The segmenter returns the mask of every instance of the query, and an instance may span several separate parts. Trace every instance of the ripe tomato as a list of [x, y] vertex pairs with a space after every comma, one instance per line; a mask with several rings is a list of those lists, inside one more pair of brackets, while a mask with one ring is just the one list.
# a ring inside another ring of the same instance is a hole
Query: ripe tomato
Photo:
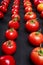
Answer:
[[10, 0], [3, 0], [9, 4], [10, 2]]
[[16, 42], [12, 41], [13, 40], [9, 40], [5, 42], [2, 44], [2, 50], [4, 53], [10, 55], [8, 54], [12, 54], [16, 52]]
[[43, 11], [43, 3], [39, 4], [38, 3], [37, 9], [40, 13], [41, 12]]
[[0, 19], [4, 17], [3, 11], [2, 13], [0, 10]]
[[8, 25], [10, 28], [19, 29], [20, 24], [19, 23], [16, 19], [16, 18], [13, 20], [9, 21]]
[[3, 6], [0, 6], [0, 10], [5, 13], [7, 12], [7, 7], [5, 5], [1, 5]]
[[20, 16], [18, 14], [14, 14], [10, 17], [12, 17], [12, 19], [17, 18], [18, 21], [20, 21]]
[[24, 3], [24, 8], [30, 6], [32, 6], [31, 2], [27, 1]]
[[25, 8], [25, 12], [31, 12], [32, 11], [32, 7], [29, 6]]
[[36, 18], [36, 14], [33, 12], [27, 12], [24, 17], [25, 20], [35, 19]]
[[34, 0], [34, 2], [35, 8], [38, 4], [43, 3], [43, 0]]
[[28, 39], [32, 45], [37, 46], [39, 46], [42, 42], [43, 37], [41, 33], [39, 32], [32, 32], [28, 37]]
[[4, 55], [6, 56], [1, 56], [0, 59], [0, 65], [16, 65], [16, 61], [15, 60], [12, 56], [8, 55]]
[[35, 47], [37, 48], [33, 49], [30, 55], [30, 57], [32, 61], [35, 65], [43, 65], [43, 48], [40, 49], [40, 47]]
[[6, 6], [7, 8], [8, 6], [7, 2], [3, 1], [2, 0], [1, 4]]
[[40, 15], [41, 17], [42, 19], [43, 17], [43, 10]]
[[7, 39], [12, 40], [16, 39], [18, 36], [18, 34], [16, 30], [12, 28], [7, 30], [6, 29], [5, 35]]
[[12, 10], [12, 14], [14, 14], [16, 11], [17, 15], [19, 13], [18, 9], [13, 8]]
[[29, 1], [31, 0], [24, 0], [23, 3], [25, 3], [27, 1], [31, 2]]
[[18, 5], [14, 5], [13, 4], [12, 9], [14, 8], [18, 10], [19, 10], [19, 6]]
[[25, 23], [27, 24], [25, 25], [27, 30], [31, 32], [34, 32], [38, 30], [39, 28], [39, 22], [35, 19], [31, 19], [33, 20], [29, 20]]

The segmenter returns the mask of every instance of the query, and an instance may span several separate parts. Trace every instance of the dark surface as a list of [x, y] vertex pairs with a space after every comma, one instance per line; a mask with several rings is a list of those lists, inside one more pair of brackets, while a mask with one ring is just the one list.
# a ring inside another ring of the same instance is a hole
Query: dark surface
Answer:
[[[20, 17], [21, 15], [20, 27], [18, 31], [19, 35], [16, 41], [17, 45], [17, 50], [15, 54], [11, 56], [15, 57], [16, 61], [16, 65], [32, 65], [32, 62], [31, 62], [29, 57], [30, 53], [31, 52], [33, 48], [36, 48], [31, 45], [30, 44], [27, 39], [27, 37], [29, 33], [29, 32], [26, 31], [25, 27], [24, 14], [23, 1], [24, 0], [19, 0], [21, 1], [20, 4]], [[4, 41], [6, 41], [5, 34], [5, 32], [8, 28], [8, 23], [11, 18], [11, 7], [13, 3], [13, 0], [10, 1], [12, 1], [9, 6], [8, 11], [5, 15], [3, 19], [4, 20], [0, 20], [0, 56], [4, 55], [6, 55], [2, 53], [1, 46]], [[43, 25], [43, 20], [41, 19], [39, 14], [36, 10], [32, 2], [33, 7], [33, 11], [36, 12], [38, 20], [39, 20], [40, 24], [41, 31], [42, 30], [43, 30], [42, 23]], [[33, 2], [32, 0], [30, 1]], [[41, 32], [43, 33], [43, 31]], [[0, 1], [1, 3], [1, 0]]]

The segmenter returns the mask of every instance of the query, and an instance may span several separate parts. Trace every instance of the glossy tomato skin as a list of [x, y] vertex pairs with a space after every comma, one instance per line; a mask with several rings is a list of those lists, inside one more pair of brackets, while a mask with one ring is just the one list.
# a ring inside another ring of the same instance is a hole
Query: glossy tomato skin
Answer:
[[11, 17], [12, 19], [17, 18], [19, 22], [20, 20], [20, 16], [17, 14], [13, 14]]
[[6, 6], [7, 7], [8, 7], [8, 3], [4, 1], [2, 1], [1, 4]]
[[34, 2], [35, 8], [38, 4], [43, 3], [43, 0], [33, 0]]
[[14, 5], [13, 4], [12, 9], [14, 8], [18, 10], [19, 10], [19, 6], [18, 5]]
[[12, 28], [7, 30], [6, 29], [5, 36], [7, 39], [12, 40], [16, 39], [18, 36], [18, 34], [16, 30]]
[[32, 11], [32, 7], [29, 6], [25, 8], [25, 12], [31, 12]]
[[13, 8], [12, 10], [12, 14], [14, 14], [15, 11], [18, 15], [19, 12], [18, 9]]
[[4, 17], [3, 11], [2, 13], [0, 10], [0, 19]]
[[43, 3], [37, 5], [37, 10], [40, 12], [42, 12], [43, 10]]
[[40, 25], [39, 26], [39, 22], [35, 19], [31, 19], [33, 20], [28, 20], [25, 25], [26, 29], [31, 32], [34, 32], [38, 30]]
[[[31, 61], [36, 65], [43, 65], [43, 54], [42, 57], [39, 53], [40, 49], [40, 47], [35, 47], [37, 48], [33, 49], [30, 55]], [[43, 51], [43, 48], [41, 48], [41, 51]]]
[[4, 55], [6, 56], [1, 56], [0, 59], [0, 65], [16, 65], [16, 61], [15, 60], [12, 56], [8, 55]]
[[24, 0], [23, 3], [25, 3], [27, 1], [31, 2], [29, 1], [31, 0]]
[[5, 5], [1, 5], [3, 6], [0, 6], [0, 10], [5, 13], [7, 12], [7, 7]]
[[16, 42], [12, 41], [13, 40], [9, 40], [5, 42], [2, 44], [2, 50], [4, 53], [9, 55], [15, 53], [16, 51]]
[[35, 46], [39, 46], [42, 42], [43, 37], [41, 33], [39, 32], [32, 32], [28, 37], [29, 42], [33, 45]]
[[10, 21], [9, 21], [8, 25], [10, 28], [19, 29], [20, 24], [19, 23], [18, 21], [12, 20]]
[[24, 17], [25, 21], [26, 20], [36, 19], [36, 14], [33, 12], [27, 12]]
[[32, 6], [31, 2], [27, 1], [24, 3], [24, 8], [29, 7], [27, 6]]
[[43, 17], [43, 10], [40, 15], [41, 17], [42, 19]]
[[10, 0], [3, 0], [9, 4], [10, 2]]

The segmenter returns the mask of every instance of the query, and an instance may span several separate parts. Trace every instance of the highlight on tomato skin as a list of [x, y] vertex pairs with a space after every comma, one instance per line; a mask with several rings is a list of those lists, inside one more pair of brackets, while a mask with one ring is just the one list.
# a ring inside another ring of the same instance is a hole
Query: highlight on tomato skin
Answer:
[[35, 19], [30, 19], [32, 20], [28, 20], [25, 25], [26, 30], [30, 32], [34, 32], [38, 30], [39, 30], [40, 26], [40, 25], [39, 21]]
[[17, 48], [16, 42], [15, 42], [12, 40], [7, 40], [9, 41], [5, 41], [2, 45], [2, 50], [5, 54], [10, 55], [15, 53]]
[[38, 4], [43, 3], [43, 0], [33, 0], [35, 6], [36, 8]]
[[43, 37], [42, 33], [38, 32], [32, 32], [32, 34], [31, 32], [29, 36], [28, 34], [28, 41], [29, 41], [31, 45], [36, 46], [40, 46], [41, 43], [43, 43]]
[[14, 59], [12, 56], [8, 55], [3, 55], [5, 56], [1, 56], [0, 59], [0, 64], [3, 65], [16, 65], [15, 57]]
[[30, 54], [30, 58], [32, 62], [36, 65], [43, 65], [43, 48], [41, 47], [42, 48], [38, 47], [37, 47], [35, 48], [34, 48]]
[[13, 28], [9, 28], [11, 29], [6, 30], [5, 35], [5, 37], [9, 40], [14, 40], [18, 38], [18, 32]]

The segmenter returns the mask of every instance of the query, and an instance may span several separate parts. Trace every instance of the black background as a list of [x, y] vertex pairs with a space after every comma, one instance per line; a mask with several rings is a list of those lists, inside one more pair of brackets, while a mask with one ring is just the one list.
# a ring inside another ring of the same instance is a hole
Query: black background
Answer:
[[[23, 4], [23, 0], [20, 0], [20, 14], [21, 18], [20, 23], [20, 27], [18, 31], [19, 35], [17, 39], [18, 40], [15, 40], [17, 44], [17, 50], [15, 54], [11, 56], [15, 57], [16, 61], [16, 65], [32, 65], [32, 63], [29, 57], [30, 57], [30, 52], [31, 52], [33, 48], [36, 48], [34, 46], [30, 45], [30, 44], [27, 39], [27, 37], [29, 33], [29, 32], [26, 31], [25, 27], [24, 14], [25, 14], [24, 11]], [[9, 5], [8, 10], [3, 19], [0, 19], [0, 56], [5, 55], [5, 53], [4, 55], [1, 49], [1, 46], [4, 41], [6, 41], [5, 34], [5, 32], [8, 28], [8, 23], [11, 19], [11, 8], [13, 4], [13, 0], [11, 0], [10, 4]], [[43, 25], [42, 27], [43, 23], [43, 19], [40, 18], [40, 14], [36, 11], [36, 9], [33, 4], [33, 0], [31, 0], [34, 13], [35, 12], [36, 12], [38, 20], [39, 20], [40, 24], [41, 31], [42, 30], [43, 30]], [[1, 2], [3, 0], [0, 0], [0, 4]], [[41, 32], [43, 33], [43, 31]]]

